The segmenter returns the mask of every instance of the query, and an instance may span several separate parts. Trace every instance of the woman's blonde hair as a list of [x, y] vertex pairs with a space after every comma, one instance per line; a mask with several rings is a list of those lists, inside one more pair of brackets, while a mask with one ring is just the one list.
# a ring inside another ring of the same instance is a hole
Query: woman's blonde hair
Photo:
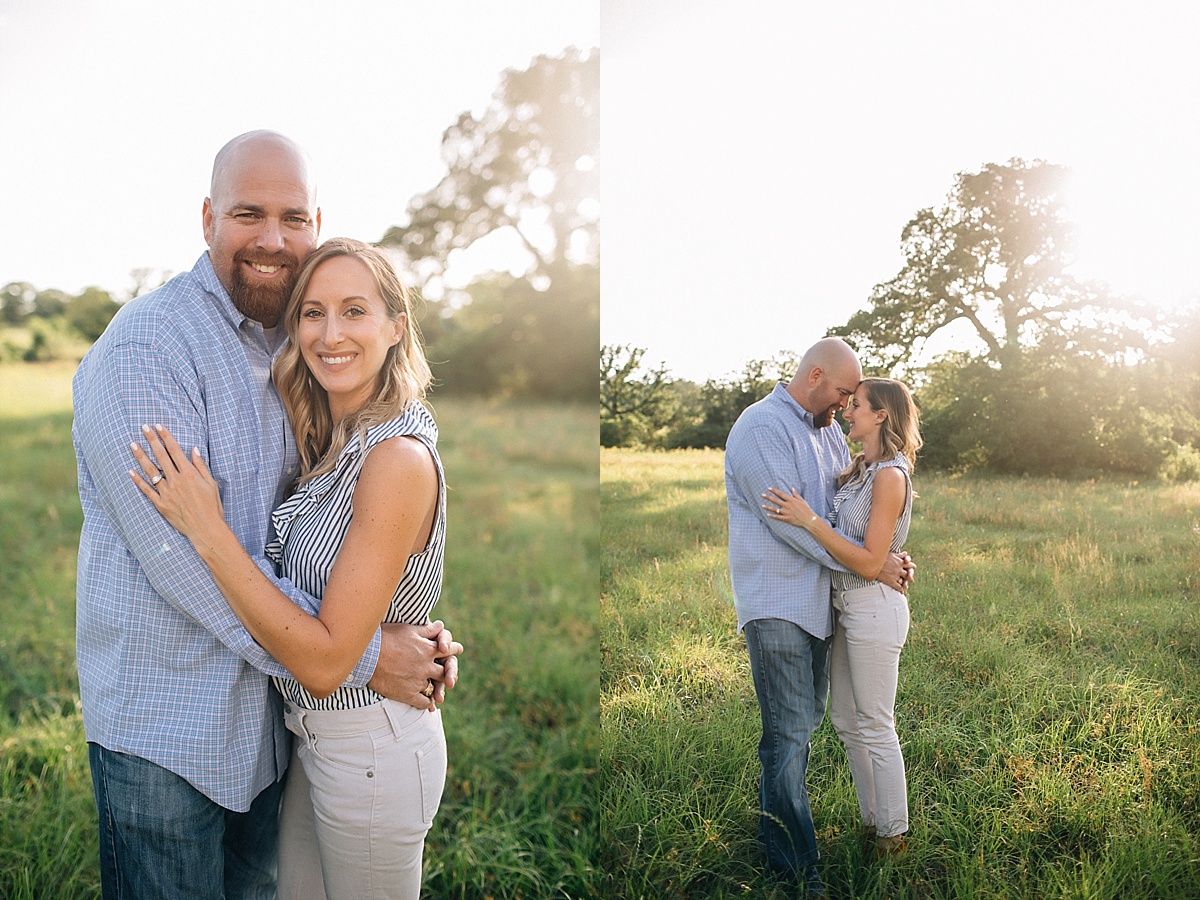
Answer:
[[[352, 435], [364, 436], [367, 428], [397, 417], [412, 403], [423, 400], [432, 378], [413, 311], [412, 294], [400, 279], [386, 253], [367, 243], [348, 238], [330, 238], [311, 254], [302, 267], [284, 313], [283, 322], [289, 341], [273, 366], [273, 377], [296, 437], [301, 463], [300, 483], [331, 469]], [[301, 305], [314, 271], [327, 260], [344, 256], [359, 260], [371, 271], [391, 321], [406, 317], [401, 339], [387, 351], [375, 395], [361, 410], [334, 424], [326, 393], [303, 360], [297, 339]]]
[[[881, 426], [880, 432], [882, 460], [892, 460], [898, 454], [903, 455], [908, 462], [910, 473], [915, 467], [917, 455], [923, 444], [919, 428], [919, 412], [908, 388], [904, 383], [897, 380], [873, 377], [864, 379], [858, 385], [866, 387], [867, 400], [872, 410], [885, 410], [887, 414]], [[837, 481], [838, 487], [858, 477], [868, 466], [864, 453], [859, 453], [839, 475]]]

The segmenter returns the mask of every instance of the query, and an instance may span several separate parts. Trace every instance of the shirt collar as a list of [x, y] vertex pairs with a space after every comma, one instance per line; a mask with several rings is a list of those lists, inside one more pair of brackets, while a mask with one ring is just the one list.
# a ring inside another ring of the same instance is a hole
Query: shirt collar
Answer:
[[818, 430], [815, 424], [813, 414], [806, 409], [789, 393], [785, 382], [779, 380], [773, 389], [772, 396], [784, 403], [813, 430]]
[[193, 269], [193, 273], [202, 288], [216, 299], [217, 306], [224, 318], [237, 330], [248, 318], [235, 307], [228, 293], [217, 277], [207, 249], [198, 260]]

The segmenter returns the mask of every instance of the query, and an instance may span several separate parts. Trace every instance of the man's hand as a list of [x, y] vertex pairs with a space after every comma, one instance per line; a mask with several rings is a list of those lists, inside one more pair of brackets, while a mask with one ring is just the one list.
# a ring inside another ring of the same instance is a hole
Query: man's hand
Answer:
[[[439, 620], [424, 625], [386, 624], [381, 625], [381, 640], [379, 657], [375, 672], [368, 686], [385, 697], [432, 711], [445, 700], [446, 690], [454, 687], [458, 679], [457, 655], [463, 652], [463, 645], [453, 640], [451, 633]], [[435, 684], [432, 696], [424, 695], [431, 680]]]
[[889, 553], [877, 577], [878, 581], [902, 593], [906, 593], [909, 586], [915, 579], [915, 566], [906, 550], [899, 553]]
[[916, 566], [907, 551], [902, 551], [899, 556], [903, 562], [904, 568], [904, 587], [902, 592], [906, 592], [908, 588], [915, 580]]

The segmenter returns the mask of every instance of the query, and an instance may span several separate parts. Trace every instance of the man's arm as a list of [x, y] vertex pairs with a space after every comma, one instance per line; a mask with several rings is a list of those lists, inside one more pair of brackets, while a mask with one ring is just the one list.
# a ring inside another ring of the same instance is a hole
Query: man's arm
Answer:
[[776, 539], [823, 567], [844, 572], [850, 571], [839, 563], [804, 529], [770, 518], [762, 507], [762, 496], [771, 486], [785, 490], [795, 488], [814, 509], [825, 509], [828, 485], [814, 483], [813, 479], [796, 484], [800, 468], [795, 461], [793, 449], [771, 429], [759, 426], [748, 429], [739, 442], [731, 470], [740, 494], [738, 500], [751, 510]]

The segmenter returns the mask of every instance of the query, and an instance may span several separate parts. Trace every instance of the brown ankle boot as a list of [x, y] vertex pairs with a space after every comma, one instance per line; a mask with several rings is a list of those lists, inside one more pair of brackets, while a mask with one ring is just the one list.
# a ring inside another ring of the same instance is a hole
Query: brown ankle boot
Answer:
[[908, 849], [906, 835], [902, 834], [888, 837], [877, 837], [874, 846], [874, 857], [876, 861], [882, 861], [901, 858], [906, 854]]

